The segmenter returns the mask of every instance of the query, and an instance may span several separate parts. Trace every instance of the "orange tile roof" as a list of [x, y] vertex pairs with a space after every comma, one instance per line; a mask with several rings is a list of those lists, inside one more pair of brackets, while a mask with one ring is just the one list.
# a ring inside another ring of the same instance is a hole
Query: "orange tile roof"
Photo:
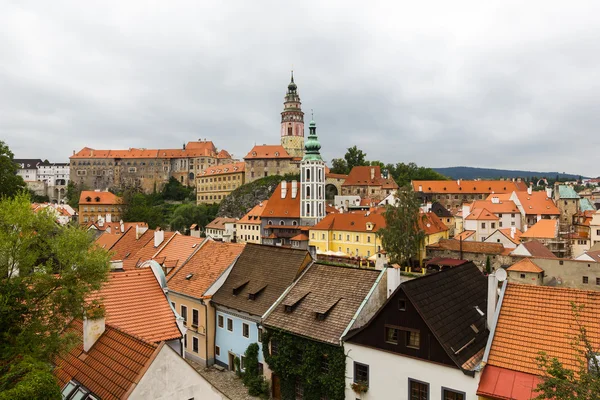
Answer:
[[[347, 178], [341, 186], [381, 186], [387, 188], [397, 189], [398, 186], [392, 177], [384, 178], [381, 174], [381, 168], [378, 166], [354, 166], [350, 172]], [[372, 172], [374, 177], [371, 179]]]
[[297, 241], [308, 241], [309, 239], [308, 235], [306, 234], [302, 233], [297, 235], [296, 235], [291, 238], [290, 240]]
[[521, 244], [521, 240], [522, 232], [516, 228], [514, 234], [514, 239], [511, 235], [511, 228], [505, 228], [503, 229], [498, 229], [498, 231], [499, 231], [511, 241], [516, 244]]
[[153, 256], [157, 253], [168, 244], [172, 237], [179, 233], [167, 231], [164, 232], [164, 240], [158, 247], [154, 247], [154, 231], [152, 231], [151, 237], [147, 240], [143, 246], [138, 248], [136, 252], [132, 253], [130, 256], [123, 260], [123, 267], [126, 271], [140, 265], [146, 261], [153, 259]]
[[450, 230], [441, 220], [436, 214], [432, 212], [427, 213], [421, 213], [422, 218], [419, 218], [419, 225], [420, 229], [424, 231], [426, 235], [430, 235]]
[[153, 259], [157, 261], [160, 265], [166, 264], [170, 267], [180, 266], [195, 252], [197, 247], [204, 241], [204, 238], [198, 238], [190, 236], [185, 236], [180, 234], [176, 234], [154, 255]]
[[520, 213], [515, 203], [511, 200], [501, 200], [497, 203], [492, 202], [491, 196], [487, 198], [491, 200], [479, 200], [473, 202], [471, 206], [472, 209], [484, 208], [492, 213], [496, 214], [513, 213]]
[[146, 222], [123, 222], [123, 230], [121, 230], [121, 226], [120, 222], [104, 222], [101, 227], [96, 221], [90, 221], [86, 227], [88, 229], [92, 227], [99, 231], [107, 231], [110, 227], [110, 233], [119, 233], [117, 234], [123, 233], [130, 227], [134, 227], [134, 230], [136, 225], [143, 228], [147, 228], [148, 226]]
[[282, 199], [281, 197], [282, 187], [282, 183], [279, 184], [269, 199], [261, 218], [300, 218], [300, 186], [299, 182], [295, 182], [297, 188], [296, 198], [292, 198], [292, 186], [294, 182], [287, 182], [287, 190], [286, 197]]
[[111, 324], [131, 334], [153, 343], [181, 338], [182, 335], [176, 323], [176, 317], [166, 296], [156, 278], [151, 268], [139, 268], [130, 271], [109, 273], [109, 278], [100, 291], [93, 296], [100, 299], [106, 310], [106, 321]]
[[[218, 157], [215, 146], [212, 141], [200, 141], [196, 142], [188, 142], [184, 149], [158, 149], [130, 148], [126, 150], [99, 150], [86, 147], [70, 157], [71, 159], [106, 158], [127, 158], [131, 159], [154, 158], [183, 158], [207, 156], [210, 157]], [[222, 150], [219, 158], [230, 158], [225, 156], [230, 154]]]
[[460, 240], [465, 241], [476, 233], [476, 231], [470, 230], [465, 230], [459, 234], [454, 236], [454, 239], [460, 241]]
[[511, 266], [507, 269], [508, 271], [527, 272], [538, 273], [543, 272], [543, 269], [536, 265], [532, 260], [528, 258], [524, 258]]
[[75, 320], [69, 326], [66, 332], [73, 332], [77, 337], [77, 344], [67, 353], [55, 358], [54, 362], [56, 366], [53, 371], [61, 390], [70, 380], [75, 380], [87, 388], [94, 394], [105, 400], [115, 400], [122, 399], [139, 381], [145, 372], [148, 364], [156, 355], [161, 347], [133, 336], [107, 323], [104, 332], [97, 340], [87, 353], [83, 353], [83, 321]]
[[120, 235], [120, 239], [112, 246], [111, 251], [113, 255], [111, 259], [113, 261], [131, 259], [133, 259], [138, 251], [148, 243], [153, 243], [154, 231], [149, 229], [138, 238], [136, 238], [136, 231], [134, 227], [130, 227], [125, 233]]
[[93, 205], [97, 204], [106, 205], [111, 205], [122, 204], [123, 199], [110, 192], [84, 191], [82, 191], [80, 195], [79, 201], [79, 205]]
[[480, 208], [476, 209], [473, 209], [471, 213], [464, 219], [468, 220], [499, 220], [498, 216], [497, 216], [486, 209], [484, 208]]
[[[207, 240], [186, 263], [173, 273], [168, 282], [169, 290], [197, 298], [202, 298], [206, 291], [237, 258], [244, 248], [245, 244], [219, 242], [211, 240]], [[187, 277], [191, 275], [189, 279]]]
[[327, 204], [326, 207], [326, 214], [337, 213], [339, 213], [339, 210], [333, 206]]
[[526, 183], [522, 182], [503, 181], [491, 180], [462, 180], [458, 181], [454, 180], [443, 181], [431, 180], [412, 180], [413, 191], [418, 192], [421, 186], [421, 193], [463, 193], [467, 194], [480, 193], [510, 193], [514, 191], [526, 191], [527, 187]]
[[341, 179], [346, 180], [348, 177], [348, 175], [343, 174], [339, 174], [327, 172], [325, 176], [327, 180], [327, 178], [337, 179]]
[[314, 230], [341, 231], [362, 232], [368, 232], [366, 227], [368, 222], [369, 223], [373, 224], [373, 228], [370, 232], [374, 233], [386, 226], [385, 218], [380, 213], [360, 212], [353, 212], [349, 213], [330, 214], [310, 229]]
[[462, 245], [462, 251], [466, 253], [500, 254], [505, 253], [505, 250], [511, 251], [515, 249], [505, 249], [501, 243], [493, 243], [470, 241], [462, 241], [462, 243], [458, 240], [454, 239], [439, 239], [441, 240], [437, 243], [426, 246], [434, 250], [438, 249], [454, 251], [460, 251], [461, 245]]
[[238, 163], [233, 163], [214, 166], [209, 167], [203, 170], [198, 176], [212, 176], [226, 174], [237, 173], [244, 172], [245, 168], [245, 162], [236, 162]]
[[224, 230], [225, 228], [225, 224], [232, 223], [236, 223], [238, 220], [235, 218], [222, 217], [218, 217], [211, 221], [208, 225], [207, 223], [206, 228]]
[[217, 158], [224, 159], [231, 159], [232, 157], [230, 153], [229, 154], [226, 150], [222, 150], [218, 153]]
[[[572, 304], [583, 307], [579, 312], [578, 322], [585, 328], [593, 349], [600, 346], [600, 325], [597, 318], [600, 313], [600, 292], [571, 289], [509, 283], [505, 292], [487, 364], [518, 371], [538, 375], [544, 373], [538, 369], [536, 359], [543, 350], [550, 357], [556, 357], [565, 367], [577, 371], [579, 366], [576, 360], [578, 354], [573, 347], [576, 336], [580, 333], [573, 313]], [[580, 344], [578, 350], [583, 350]]]
[[292, 159], [292, 158], [285, 149], [282, 145], [255, 145], [252, 149], [244, 158], [245, 160], [250, 159], [260, 159], [271, 158], [288, 159]]
[[555, 204], [552, 198], [548, 198], [545, 191], [536, 191], [529, 194], [526, 192], [515, 192], [526, 214], [541, 215], [560, 215], [560, 211]]
[[242, 223], [247, 224], [261, 224], [261, 217], [268, 203], [268, 200], [265, 200], [255, 206], [245, 215], [239, 220], [238, 219], [238, 224]]
[[121, 237], [121, 235], [120, 234], [104, 232], [95, 240], [95, 244], [101, 248], [106, 250], [110, 250], [114, 245]]
[[558, 220], [546, 219], [541, 219], [532, 226], [525, 232], [520, 236], [523, 238], [528, 238], [549, 239], [557, 237], [558, 229]]

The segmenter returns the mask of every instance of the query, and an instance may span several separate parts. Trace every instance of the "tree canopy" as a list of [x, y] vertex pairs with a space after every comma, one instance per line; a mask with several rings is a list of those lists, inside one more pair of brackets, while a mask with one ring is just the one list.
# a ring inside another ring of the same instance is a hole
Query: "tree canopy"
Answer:
[[197, 205], [189, 203], [191, 204], [184, 204], [176, 208], [173, 213], [172, 217], [170, 221], [170, 226], [172, 230], [176, 230], [184, 233], [192, 224], [198, 224], [202, 229], [215, 218], [218, 212], [219, 206], [218, 204], [209, 204], [211, 205], [203, 204]]
[[14, 197], [0, 200], [0, 391], [0, 398], [55, 398], [57, 387], [49, 366], [53, 356], [69, 347], [74, 337], [62, 333], [67, 323], [73, 319], [82, 317], [84, 310], [95, 305], [85, 301], [91, 291], [100, 289], [102, 283], [107, 279], [109, 256], [105, 250], [93, 246], [93, 238], [90, 233], [73, 226], [60, 227], [49, 211], [44, 210], [34, 213], [31, 209], [28, 194], [19, 194]]
[[19, 192], [25, 189], [26, 185], [22, 177], [16, 174], [18, 169], [18, 168], [14, 161], [14, 156], [6, 143], [0, 140], [0, 198], [6, 196], [11, 197], [15, 195]]
[[390, 204], [386, 206], [386, 210], [383, 215], [386, 221], [386, 227], [379, 230], [378, 234], [381, 238], [382, 246], [387, 252], [391, 262], [395, 262], [403, 266], [406, 265], [419, 256], [420, 247], [423, 242], [425, 234], [421, 229], [419, 223], [419, 218], [423, 218], [420, 212], [420, 202], [411, 188], [407, 190], [399, 190], [396, 195], [398, 201], [394, 204]]

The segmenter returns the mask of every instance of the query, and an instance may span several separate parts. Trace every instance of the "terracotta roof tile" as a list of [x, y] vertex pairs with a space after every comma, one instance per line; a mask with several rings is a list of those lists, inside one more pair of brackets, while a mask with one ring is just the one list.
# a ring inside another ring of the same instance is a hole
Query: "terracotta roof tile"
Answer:
[[385, 218], [380, 213], [373, 213], [366, 211], [361, 212], [337, 213], [328, 215], [322, 220], [310, 229], [313, 230], [333, 230], [340, 231], [363, 232], [367, 232], [367, 224], [369, 223], [373, 225], [371, 232], [376, 232], [380, 229], [386, 226]]
[[95, 244], [101, 248], [106, 250], [110, 250], [114, 245], [121, 237], [121, 236], [122, 235], [113, 233], [104, 232], [96, 239]]
[[[285, 198], [281, 199], [282, 187], [283, 182], [279, 184], [269, 199], [262, 216], [263, 219], [268, 218], [300, 218], [300, 186], [299, 182], [286, 182], [286, 194]], [[292, 187], [295, 183], [297, 190], [295, 198], [292, 198]]]
[[244, 248], [244, 244], [218, 242], [208, 239], [188, 261], [168, 279], [169, 290], [197, 298], [201, 298], [207, 290], [235, 260]]
[[450, 230], [441, 220], [436, 214], [432, 212], [427, 213], [421, 213], [422, 218], [419, 218], [419, 225], [420, 229], [424, 231], [426, 235], [430, 235]]
[[486, 398], [514, 400], [527, 400], [534, 399], [540, 394], [534, 390], [542, 380], [538, 376], [510, 370], [493, 366], [489, 364], [485, 366], [478, 386], [477, 395]]
[[111, 324], [131, 334], [154, 343], [183, 337], [176, 323], [176, 317], [166, 296], [156, 278], [151, 268], [138, 268], [132, 271], [110, 273], [108, 281], [94, 297], [101, 300], [106, 310], [106, 321]]
[[[469, 241], [462, 241], [462, 248], [463, 252], [472, 253], [495, 254], [502, 254], [505, 250], [504, 246], [500, 243], [492, 243]], [[441, 239], [438, 243], [426, 246], [429, 248], [434, 249], [441, 249], [455, 251], [460, 251], [461, 243], [459, 240], [453, 239]], [[512, 251], [514, 249], [507, 249]]]
[[[354, 315], [376, 281], [381, 271], [375, 270], [333, 266], [314, 263], [306, 272], [264, 321], [265, 325], [284, 330], [291, 333], [335, 345], [340, 345], [340, 338], [352, 320]], [[294, 302], [300, 300], [290, 313], [285, 311], [285, 304]], [[326, 313], [325, 319], [317, 320], [317, 312]]]
[[120, 239], [112, 246], [111, 251], [113, 254], [111, 259], [112, 261], [121, 260], [134, 259], [136, 253], [149, 242], [153, 243], [154, 235], [154, 230], [149, 229], [138, 238], [136, 238], [136, 231], [134, 227], [130, 227], [124, 234], [119, 235]]
[[543, 269], [536, 265], [532, 260], [528, 258], [524, 258], [511, 266], [506, 270], [510, 271], [523, 272], [527, 272], [538, 273], [543, 272]]
[[540, 242], [536, 240], [531, 240], [520, 244], [527, 250], [531, 256], [537, 257], [550, 258], [557, 258], [555, 254], [553, 253], [545, 246]]
[[265, 200], [255, 206], [245, 215], [239, 220], [238, 219], [238, 224], [244, 223], [245, 224], [256, 224], [260, 225], [261, 218], [264, 211], [268, 203], [268, 200]]
[[197, 142], [188, 142], [185, 149], [146, 149], [130, 148], [126, 150], [99, 150], [86, 147], [70, 157], [70, 159], [79, 159], [100, 158], [109, 159], [122, 158], [126, 159], [173, 158], [178, 158], [201, 157], [203, 156], [225, 158], [231, 158], [225, 156], [230, 154], [223, 150], [219, 153], [221, 156], [217, 154], [216, 149], [212, 141], [199, 141]]
[[202, 172], [197, 175], [199, 176], [213, 176], [225, 174], [238, 173], [244, 172], [245, 168], [245, 162], [238, 162], [234, 163], [212, 166], [205, 168]]
[[526, 214], [539, 215], [560, 215], [560, 212], [552, 199], [548, 198], [545, 191], [536, 191], [529, 194], [526, 192], [516, 192], [516, 195], [521, 203]]
[[558, 220], [554, 219], [541, 219], [520, 236], [524, 239], [536, 238], [547, 239], [556, 238], [558, 233]]
[[272, 159], [276, 158], [283, 159], [292, 159], [292, 158], [285, 149], [282, 145], [255, 145], [252, 149], [244, 158], [245, 160], [256, 159], [263, 159], [267, 158]]
[[206, 228], [214, 229], [218, 229], [222, 230], [225, 229], [225, 224], [232, 223], [236, 223], [238, 220], [234, 218], [221, 217], [217, 217], [212, 221], [208, 224], [207, 223]]
[[81, 320], [74, 320], [66, 331], [75, 333], [78, 337], [77, 345], [70, 352], [57, 357], [54, 360], [56, 367], [53, 372], [61, 389], [71, 380], [75, 380], [84, 386], [96, 395], [105, 400], [121, 399], [138, 380], [146, 365], [156, 354], [158, 347], [126, 333], [106, 323], [105, 331], [97, 340], [87, 353], [83, 353], [83, 324]]
[[[347, 178], [341, 186], [380, 186], [392, 189], [397, 189], [398, 186], [392, 177], [384, 178], [381, 173], [381, 168], [378, 166], [354, 166], [350, 172]], [[373, 173], [373, 179], [370, 177]]]
[[83, 205], [94, 205], [98, 204], [103, 205], [111, 205], [122, 204], [123, 199], [110, 192], [88, 191], [82, 191], [80, 195], [79, 202], [80, 206]]
[[[412, 181], [413, 189], [416, 192], [431, 193], [463, 193], [467, 194], [480, 193], [510, 193], [514, 191], [526, 191], [527, 187], [526, 183], [522, 182], [503, 181], [491, 180], [461, 180], [457, 182], [456, 180], [441, 181], [421, 180]], [[418, 190], [420, 186], [422, 190]]]
[[160, 264], [166, 264], [171, 268], [182, 265], [195, 251], [197, 246], [198, 246], [202, 243], [204, 239], [190, 236], [185, 236], [180, 234], [176, 234], [152, 257]]
[[[536, 358], [542, 350], [550, 357], [556, 357], [565, 367], [575, 370], [578, 366], [576, 359], [578, 355], [573, 347], [575, 337], [580, 333], [574, 318], [572, 304], [583, 307], [579, 312], [578, 322], [586, 328], [588, 338], [593, 348], [598, 348], [600, 344], [600, 325], [597, 320], [600, 313], [600, 292], [542, 286], [508, 283], [497, 323], [488, 361], [490, 365], [536, 375], [542, 374], [537, 365]], [[578, 349], [583, 350], [579, 344]]]
[[499, 202], [495, 203], [489, 198], [494, 197], [498, 197], [494, 195], [490, 195], [487, 200], [478, 200], [473, 202], [471, 206], [472, 209], [485, 209], [494, 214], [515, 213], [517, 214], [520, 213], [515, 203], [511, 200], [499, 200]]
[[494, 214], [486, 209], [484, 208], [481, 208], [477, 209], [473, 209], [471, 213], [464, 219], [468, 220], [499, 220], [499, 217]]
[[101, 225], [94, 221], [90, 221], [86, 227], [86, 229], [95, 229], [99, 231], [110, 231], [110, 233], [124, 233], [129, 227], [133, 227], [138, 226], [142, 228], [147, 228], [148, 226], [146, 222], [123, 222], [123, 229], [121, 229], [121, 222], [105, 222]]
[[464, 241], [475, 235], [476, 231], [470, 230], [465, 230], [459, 234], [454, 236], [454, 239], [460, 241]]
[[[297, 278], [312, 259], [307, 250], [299, 250], [274, 246], [270, 246], [247, 243], [221, 288], [213, 295], [212, 302], [221, 305], [257, 316], [262, 316], [292, 282]], [[253, 286], [267, 286], [254, 300], [249, 299], [248, 285]], [[249, 282], [247, 286], [238, 287], [245, 282]], [[238, 288], [235, 293], [233, 288]]]
[[217, 155], [217, 158], [222, 159], [231, 159], [232, 157], [230, 153], [225, 150], [221, 150]]
[[512, 236], [513, 234], [511, 230], [511, 228], [505, 228], [503, 229], [498, 229], [498, 231], [502, 233], [506, 238], [517, 245], [521, 243], [521, 238], [522, 232], [516, 228], [514, 232], [514, 237]]
[[123, 266], [125, 270], [131, 269], [142, 264], [144, 262], [153, 259], [153, 256], [160, 251], [163, 247], [167, 245], [172, 238], [177, 234], [179, 235], [179, 233], [167, 231], [164, 232], [164, 239], [158, 247], [154, 247], [154, 231], [151, 231], [150, 237], [145, 236], [142, 238], [149, 238], [142, 247], [138, 248], [136, 252], [131, 254], [130, 256], [123, 260]]

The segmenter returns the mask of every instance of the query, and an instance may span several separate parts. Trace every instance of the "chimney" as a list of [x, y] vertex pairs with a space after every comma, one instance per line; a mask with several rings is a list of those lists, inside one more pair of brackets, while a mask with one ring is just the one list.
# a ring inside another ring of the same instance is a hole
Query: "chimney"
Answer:
[[496, 307], [497, 299], [497, 295], [498, 281], [494, 273], [493, 273], [488, 276], [488, 291], [487, 308], [486, 321], [488, 329], [491, 331], [493, 323], [494, 315]]
[[[395, 265], [399, 267], [396, 268], [390, 265], [387, 265], [387, 298], [389, 298], [394, 291], [398, 288], [402, 281], [401, 274], [402, 269], [396, 263]], [[376, 269], [380, 256], [385, 258], [385, 254], [378, 253], [378, 259], [376, 262]]]
[[423, 189], [422, 185], [419, 185], [418, 187], [418, 191], [421, 192], [423, 191]]
[[84, 317], [83, 324], [83, 350], [87, 353], [90, 349], [105, 331], [105, 317], [93, 318]]
[[498, 204], [500, 203], [499, 198], [499, 197], [494, 196], [493, 198], [492, 196], [491, 202], [492, 200], [492, 204]]
[[460, 186], [460, 179], [457, 179], [457, 185]]
[[125, 229], [123, 220], [121, 218], [120, 223], [120, 227], [121, 233], [124, 233]]
[[293, 180], [291, 183], [291, 195], [292, 199], [295, 199], [297, 196], [298, 187], [297, 185], [297, 181]]
[[369, 179], [373, 180], [375, 176], [375, 168], [372, 167], [370, 171], [370, 176], [371, 178]]
[[552, 198], [552, 188], [548, 186], [546, 188], [546, 194], [548, 198]]
[[510, 230], [511, 238], [514, 239], [515, 237], [516, 229], [517, 228], [513, 226], [512, 228], [511, 226], [511, 232]]
[[93, 157], [94, 155], [94, 151], [92, 148], [90, 151], [90, 156]]
[[287, 183], [285, 180], [281, 182], [281, 197], [282, 199], [286, 198], [287, 194]]
[[528, 227], [526, 223], [523, 227], [523, 232], [527, 232]]
[[140, 228], [138, 224], [137, 223], [135, 227], [136, 231], [136, 239], [137, 241], [140, 237], [142, 233], [140, 230]]
[[462, 208], [462, 217], [464, 221], [466, 218], [470, 213], [470, 208], [469, 204], [465, 203], [463, 203]]
[[533, 194], [532, 193], [532, 188], [530, 185], [527, 189], [528, 196], [529, 195]]
[[73, 155], [77, 154], [76, 153], [75, 149], [74, 151], [73, 149]]
[[157, 227], [154, 233], [154, 247], [158, 247], [164, 240], [164, 231], [159, 227]]
[[100, 215], [97, 221], [97, 223], [99, 227], [103, 227], [104, 225], [104, 220]]
[[111, 223], [112, 221], [112, 215], [109, 213], [107, 213], [106, 216], [106, 221], [107, 223]]

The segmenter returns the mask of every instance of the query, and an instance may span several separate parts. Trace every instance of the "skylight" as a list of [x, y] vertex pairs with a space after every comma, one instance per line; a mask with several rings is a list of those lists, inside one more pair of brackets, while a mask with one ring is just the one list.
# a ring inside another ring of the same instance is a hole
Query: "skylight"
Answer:
[[188, 280], [190, 280], [192, 278], [193, 274], [194, 273], [189, 273], [191, 274], [186, 275], [185, 279]]

